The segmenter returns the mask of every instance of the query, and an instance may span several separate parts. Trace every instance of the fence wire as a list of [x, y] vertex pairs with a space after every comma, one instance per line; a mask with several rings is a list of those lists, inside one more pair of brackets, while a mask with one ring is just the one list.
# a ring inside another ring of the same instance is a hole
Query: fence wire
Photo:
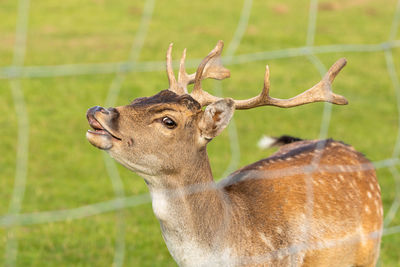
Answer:
[[[16, 40], [12, 66], [0, 67], [0, 79], [9, 80], [18, 120], [18, 139], [15, 182], [8, 213], [0, 217], [0, 227], [7, 229], [7, 242], [5, 254], [5, 260], [6, 266], [15, 266], [18, 252], [18, 241], [15, 235], [16, 227], [21, 226], [73, 220], [109, 212], [116, 212], [116, 245], [113, 266], [123, 266], [125, 250], [125, 222], [123, 210], [152, 201], [148, 193], [134, 196], [125, 196], [123, 183], [114, 163], [106, 156], [104, 161], [114, 189], [115, 198], [111, 200], [65, 210], [45, 211], [33, 213], [20, 213], [26, 185], [29, 138], [29, 121], [20, 80], [26, 78], [87, 75], [96, 75], [114, 72], [115, 76], [110, 86], [105, 102], [107, 106], [113, 106], [118, 96], [126, 74], [132, 72], [151, 72], [164, 70], [166, 63], [159, 61], [138, 62], [138, 60], [152, 16], [156, 0], [146, 0], [142, 13], [140, 26], [134, 38], [130, 54], [125, 62], [109, 62], [93, 64], [77, 64], [42, 66], [24, 66], [30, 0], [19, 0], [17, 17]], [[400, 0], [397, 3], [388, 39], [376, 44], [347, 44], [316, 46], [314, 43], [316, 30], [318, 10], [318, 0], [310, 0], [306, 42], [305, 46], [292, 48], [238, 55], [236, 53], [245, 32], [251, 12], [252, 0], [244, 0], [241, 14], [233, 37], [222, 60], [226, 66], [244, 63], [272, 59], [306, 56], [323, 77], [327, 69], [317, 56], [324, 53], [352, 52], [363, 53], [384, 52], [388, 72], [396, 95], [399, 125], [400, 125], [400, 84], [395, 67], [392, 50], [400, 46], [400, 40], [396, 40], [400, 21]], [[400, 162], [400, 129], [399, 129], [392, 157], [384, 160], [373, 163], [375, 168], [388, 168], [392, 173], [395, 184], [396, 196], [384, 220], [385, 227], [382, 232], [369, 233], [368, 238], [376, 238], [378, 234], [388, 235], [400, 233], [400, 226], [389, 226], [398, 212], [400, 204], [400, 177], [396, 167]], [[224, 177], [237, 167], [240, 157], [237, 131], [233, 121], [229, 129], [232, 156], [231, 161], [224, 173]], [[327, 136], [331, 115], [331, 104], [325, 104], [321, 120], [319, 137], [323, 140]], [[306, 180], [309, 212], [313, 213], [313, 189], [310, 179], [314, 169], [306, 168], [308, 174]], [[311, 244], [307, 243], [300, 247], [287, 247], [282, 253], [295, 253], [302, 249], [313, 247], [318, 248], [319, 244]], [[272, 255], [261, 255], [247, 260], [253, 263], [263, 263]], [[188, 60], [186, 65], [190, 68], [196, 67], [201, 59]], [[216, 83], [216, 94], [223, 95], [223, 89], [221, 83]], [[332, 246], [342, 242], [357, 242], [357, 240], [332, 240]], [[291, 170], [279, 170], [276, 176], [281, 177]], [[317, 154], [313, 160], [313, 164], [318, 164], [322, 154]], [[194, 191], [211, 189], [208, 186], [194, 189]], [[336, 166], [336, 171], [343, 169]], [[344, 167], [351, 170], [351, 166]]]

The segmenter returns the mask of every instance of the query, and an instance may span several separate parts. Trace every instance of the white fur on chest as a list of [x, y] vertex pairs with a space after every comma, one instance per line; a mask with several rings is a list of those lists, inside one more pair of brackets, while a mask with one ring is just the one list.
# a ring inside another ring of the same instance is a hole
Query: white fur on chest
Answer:
[[201, 243], [198, 238], [191, 229], [187, 228], [189, 224], [184, 222], [186, 219], [184, 213], [179, 210], [183, 207], [177, 207], [174, 201], [170, 201], [170, 196], [168, 196], [163, 192], [151, 192], [153, 210], [157, 218], [159, 219], [164, 239], [169, 251], [179, 266], [236, 266], [231, 248], [223, 246], [214, 246], [217, 242], [212, 242], [213, 248]]
[[156, 216], [159, 220], [167, 220], [172, 219], [173, 215], [169, 212], [171, 204], [168, 197], [164, 191], [153, 191], [155, 192], [151, 192], [152, 203], [153, 211]]
[[179, 243], [173, 242], [173, 239], [169, 238], [164, 233], [164, 238], [166, 242], [168, 248], [171, 254], [179, 265], [180, 266], [203, 266], [235, 266], [234, 258], [232, 256], [231, 250], [228, 248], [218, 249], [220, 248], [210, 249], [206, 249], [197, 243], [189, 240], [185, 240]]

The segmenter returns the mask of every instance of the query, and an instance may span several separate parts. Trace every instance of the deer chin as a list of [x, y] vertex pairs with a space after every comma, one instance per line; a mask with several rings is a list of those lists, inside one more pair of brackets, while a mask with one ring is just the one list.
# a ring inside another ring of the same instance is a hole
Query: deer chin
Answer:
[[89, 130], [86, 134], [86, 137], [91, 144], [96, 147], [103, 150], [107, 150], [111, 149], [113, 145], [111, 136], [107, 135], [100, 134]]
[[105, 131], [96, 131], [88, 130], [86, 134], [86, 137], [91, 144], [96, 147], [103, 150], [108, 150], [112, 148], [113, 144], [113, 138], [110, 134]]

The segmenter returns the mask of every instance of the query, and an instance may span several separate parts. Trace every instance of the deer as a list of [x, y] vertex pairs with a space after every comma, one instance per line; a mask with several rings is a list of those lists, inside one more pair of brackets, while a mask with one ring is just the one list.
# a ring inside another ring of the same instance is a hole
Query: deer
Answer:
[[[92, 129], [87, 131], [86, 137], [93, 146], [105, 151], [118, 162], [143, 178], [150, 192], [153, 211], [159, 222], [163, 237], [170, 253], [179, 266], [375, 266], [379, 257], [383, 214], [381, 194], [373, 164], [362, 154], [349, 145], [332, 139], [318, 140], [308, 140], [284, 136], [272, 139], [272, 145], [279, 146], [279, 150], [266, 158], [239, 169], [217, 183], [214, 180], [207, 153], [207, 144], [224, 130], [229, 123], [235, 110], [243, 110], [264, 106], [288, 108], [315, 102], [327, 102], [339, 105], [348, 104], [346, 98], [332, 92], [332, 82], [346, 64], [346, 59], [342, 58], [332, 65], [322, 80], [309, 89], [291, 99], [281, 99], [270, 97], [269, 69], [266, 65], [263, 89], [259, 95], [244, 101], [214, 96], [202, 89], [202, 80], [210, 78], [220, 80], [230, 77], [230, 71], [223, 66], [221, 56], [224, 42], [218, 41], [217, 45], [199, 64], [195, 73], [187, 74], [185, 66], [186, 48], [180, 61], [178, 80], [174, 74], [171, 52], [172, 44], [168, 48], [166, 58], [166, 70], [169, 83], [169, 88], [149, 97], [139, 97], [127, 105], [107, 108], [95, 106], [87, 110], [87, 120]], [[192, 84], [193, 88], [189, 94], [188, 86]]]

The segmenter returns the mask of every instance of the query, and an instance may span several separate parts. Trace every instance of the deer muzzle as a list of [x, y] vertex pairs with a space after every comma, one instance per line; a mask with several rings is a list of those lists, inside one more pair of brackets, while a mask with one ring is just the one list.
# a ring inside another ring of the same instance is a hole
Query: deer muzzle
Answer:
[[111, 122], [118, 118], [119, 114], [117, 110], [113, 108], [108, 109], [98, 106], [96, 106], [89, 109], [86, 114], [87, 118], [89, 124], [93, 130], [88, 130], [86, 134], [87, 139], [91, 144], [100, 149], [107, 150], [112, 148], [113, 142], [117, 140], [119, 141], [122, 139], [115, 135], [112, 130], [110, 126]]

